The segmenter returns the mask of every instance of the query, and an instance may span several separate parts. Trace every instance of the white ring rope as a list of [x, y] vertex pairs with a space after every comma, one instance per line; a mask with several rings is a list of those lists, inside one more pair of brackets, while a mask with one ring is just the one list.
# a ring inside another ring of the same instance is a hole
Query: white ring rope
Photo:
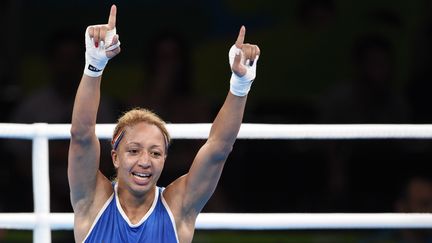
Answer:
[[[383, 228], [390, 229], [409, 228], [413, 229], [432, 228], [432, 214], [410, 213], [411, 214], [395, 213], [293, 213], [200, 213], [196, 223], [196, 229], [201, 229], [214, 230], [218, 229], [241, 230], [280, 230], [303, 229], [370, 229]], [[0, 213], [0, 228], [12, 229], [31, 230], [41, 223], [41, 219], [36, 214], [30, 213]], [[73, 229], [73, 213], [51, 213], [46, 215], [45, 220], [50, 226], [52, 230], [69, 230]]]
[[[379, 139], [386, 139], [390, 138], [399, 139], [423, 139], [432, 138], [432, 125], [421, 124], [417, 125], [409, 124], [334, 124], [312, 125], [270, 124], [252, 124], [244, 123], [241, 127], [238, 138], [241, 139], [366, 139], [370, 138]], [[22, 124], [0, 123], [0, 138], [33, 139], [35, 135], [44, 135], [51, 139], [66, 139], [70, 137], [70, 124], [49, 124], [44, 131], [36, 129], [39, 124]], [[173, 139], [206, 139], [210, 130], [211, 124], [205, 123], [197, 123], [195, 124], [168, 124], [167, 127]], [[99, 138], [110, 139], [114, 128], [115, 124], [98, 124], [96, 127], [96, 133]]]
[[[28, 139], [33, 141], [33, 155], [32, 159], [34, 200], [34, 213], [0, 213], [0, 228], [13, 229], [30, 229], [34, 230], [33, 242], [51, 242], [51, 230], [73, 229], [73, 213], [50, 213], [49, 205], [48, 140], [53, 139], [70, 139], [70, 124], [48, 124], [44, 123], [22, 124], [0, 123], [0, 138], [19, 139]], [[232, 229], [255, 230], [286, 229], [359, 229], [382, 228], [432, 228], [432, 214], [407, 214], [389, 213], [367, 214], [334, 213], [326, 214], [318, 213], [250, 214], [203, 213], [198, 216], [196, 229]], [[389, 125], [382, 124], [336, 125], [297, 125], [275, 124], [242, 124], [238, 138], [243, 139], [378, 139], [432, 139], [432, 125], [393, 124]], [[173, 139], [204, 139], [208, 137], [211, 124], [168, 124], [168, 129]], [[111, 124], [97, 124], [96, 129], [97, 136], [102, 139], [110, 139], [115, 125]]]

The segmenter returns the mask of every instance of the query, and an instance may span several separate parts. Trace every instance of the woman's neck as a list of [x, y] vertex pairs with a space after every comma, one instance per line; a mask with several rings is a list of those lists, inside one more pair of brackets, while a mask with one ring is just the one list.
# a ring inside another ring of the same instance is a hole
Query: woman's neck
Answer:
[[147, 192], [141, 195], [137, 195], [131, 192], [126, 189], [119, 186], [117, 190], [117, 195], [119, 199], [120, 205], [128, 218], [129, 218], [130, 222], [134, 224], [138, 223], [146, 214], [151, 208], [155, 198], [155, 193], [156, 191], [155, 186]]

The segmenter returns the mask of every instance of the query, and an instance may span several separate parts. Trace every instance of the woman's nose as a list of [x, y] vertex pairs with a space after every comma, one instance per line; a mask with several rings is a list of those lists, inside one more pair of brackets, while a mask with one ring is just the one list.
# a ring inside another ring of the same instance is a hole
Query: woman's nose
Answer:
[[140, 166], [144, 168], [146, 168], [150, 167], [151, 163], [150, 158], [150, 156], [148, 152], [143, 152], [139, 159], [138, 164]]

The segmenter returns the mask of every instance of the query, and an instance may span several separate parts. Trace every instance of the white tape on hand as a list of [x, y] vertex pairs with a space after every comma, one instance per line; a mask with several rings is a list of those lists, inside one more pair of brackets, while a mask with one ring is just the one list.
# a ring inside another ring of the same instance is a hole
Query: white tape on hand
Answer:
[[251, 60], [244, 60], [244, 56], [241, 50], [234, 45], [230, 48], [229, 55], [229, 61], [231, 68], [234, 62], [235, 56], [239, 54], [242, 55], [241, 65], [242, 65], [246, 68], [246, 72], [244, 76], [239, 76], [232, 72], [230, 83], [230, 92], [237, 96], [246, 96], [250, 90], [252, 83], [256, 76], [256, 67], [259, 56], [257, 56], [251, 66]]
[[107, 57], [106, 52], [107, 51], [113, 50], [121, 45], [119, 40], [115, 45], [111, 45], [113, 39], [116, 34], [116, 28], [107, 32], [106, 34], [105, 41], [101, 41], [97, 47], [95, 47], [94, 40], [89, 36], [88, 27], [85, 34], [86, 53], [85, 54], [86, 63], [85, 65], [84, 74], [85, 74], [91, 77], [97, 77], [101, 76], [105, 67], [108, 62], [109, 58]]

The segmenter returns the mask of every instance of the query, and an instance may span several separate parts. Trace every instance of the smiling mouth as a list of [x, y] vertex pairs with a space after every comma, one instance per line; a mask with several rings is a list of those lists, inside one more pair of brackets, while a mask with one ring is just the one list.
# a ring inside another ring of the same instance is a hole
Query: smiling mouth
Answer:
[[151, 174], [149, 173], [142, 173], [132, 172], [132, 175], [137, 178], [142, 179], [147, 179], [151, 177]]

